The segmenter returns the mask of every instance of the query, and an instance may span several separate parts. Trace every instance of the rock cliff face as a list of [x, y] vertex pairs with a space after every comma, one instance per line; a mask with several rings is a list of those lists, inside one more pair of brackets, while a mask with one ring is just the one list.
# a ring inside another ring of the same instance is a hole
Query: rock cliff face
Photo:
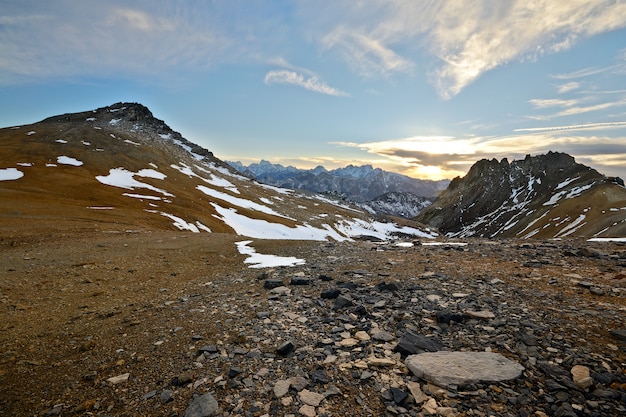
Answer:
[[626, 232], [626, 190], [621, 179], [605, 177], [593, 169], [575, 162], [574, 158], [564, 153], [550, 152], [544, 155], [530, 157], [509, 163], [507, 159], [497, 160], [481, 160], [474, 165], [464, 178], [455, 178], [435, 202], [415, 218], [420, 221], [435, 227], [450, 236], [463, 237], [475, 236], [490, 237], [563, 237], [572, 235], [579, 236], [624, 236]]

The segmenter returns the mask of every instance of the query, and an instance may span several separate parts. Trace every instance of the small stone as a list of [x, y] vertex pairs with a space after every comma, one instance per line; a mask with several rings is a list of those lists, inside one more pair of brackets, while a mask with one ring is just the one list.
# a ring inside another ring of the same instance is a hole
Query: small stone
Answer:
[[394, 350], [401, 353], [403, 355], [408, 355], [420, 353], [425, 351], [430, 352], [435, 352], [441, 349], [441, 344], [438, 342], [425, 336], [417, 334], [408, 330], [407, 332], [403, 334]]
[[124, 382], [125, 382], [129, 379], [130, 373], [127, 373], [109, 378], [107, 380], [109, 383], [114, 385], [117, 384]]
[[330, 381], [328, 375], [324, 369], [318, 369], [310, 373], [310, 378], [313, 383], [326, 384]]
[[441, 298], [441, 296], [436, 294], [430, 294], [426, 296], [426, 299], [430, 302], [434, 303], [438, 302]]
[[341, 293], [340, 289], [335, 288], [331, 288], [321, 292], [321, 298], [326, 299], [334, 299], [338, 297]]
[[407, 382], [407, 386], [411, 394], [414, 398], [415, 403], [419, 404], [425, 401], [426, 399], [422, 391], [419, 383], [412, 381]]
[[613, 329], [608, 332], [611, 334], [611, 335], [619, 340], [626, 341], [626, 329]]
[[304, 389], [298, 393], [298, 396], [301, 402], [302, 402], [313, 407], [318, 407], [321, 402], [325, 398], [323, 394], [316, 393], [308, 390]]
[[605, 294], [605, 292], [602, 288], [598, 287], [593, 287], [589, 289], [589, 292], [594, 295], [601, 296]]
[[487, 310], [475, 311], [469, 310], [464, 313], [467, 317], [476, 319], [485, 320], [495, 319], [495, 314]]
[[433, 398], [429, 398], [431, 399], [428, 399], [424, 405], [423, 404], [422, 410], [428, 414], [435, 415], [437, 412], [438, 406], [436, 400]]
[[408, 393], [398, 388], [392, 386], [391, 390], [393, 401], [398, 405], [402, 404], [406, 399], [408, 397]]
[[309, 381], [305, 378], [303, 377], [297, 376], [289, 379], [292, 388], [297, 391], [301, 391], [309, 385]]
[[149, 399], [153, 397], [157, 394], [157, 390], [153, 390], [147, 393], [142, 396], [142, 399], [145, 400]]
[[284, 396], [288, 393], [290, 386], [291, 385], [290, 380], [279, 380], [277, 381], [276, 381], [273, 388], [274, 394], [277, 398], [280, 398]]
[[306, 417], [316, 417], [317, 415], [315, 408], [315, 407], [305, 404], [297, 411], [302, 415]]
[[366, 331], [359, 331], [354, 334], [354, 338], [355, 338], [361, 341], [369, 341], [371, 338]]
[[339, 310], [353, 305], [353, 301], [352, 300], [349, 296], [345, 295], [339, 295], [335, 300], [334, 307], [333, 305], [333, 310]]
[[273, 294], [275, 294], [281, 296], [286, 296], [290, 294], [291, 294], [291, 289], [285, 286], [279, 286], [274, 288], [269, 291]]
[[309, 278], [301, 277], [292, 277], [291, 280], [291, 285], [298, 286], [306, 285], [310, 285], [310, 281], [311, 282]]
[[283, 284], [282, 280], [276, 279], [269, 279], [264, 282], [264, 288], [269, 289], [274, 289], [283, 286]]
[[276, 351], [279, 355], [284, 356], [286, 356], [295, 350], [295, 347], [292, 341], [286, 341], [277, 347]]
[[387, 342], [394, 340], [395, 338], [393, 335], [385, 331], [379, 329], [375, 329], [370, 331], [372, 339], [380, 341]]
[[594, 381], [590, 376], [590, 370], [585, 366], [579, 365], [575, 365], [570, 371], [572, 375], [572, 379], [576, 385], [583, 389], [586, 389], [592, 386]]
[[371, 366], [378, 367], [393, 366], [397, 363], [393, 360], [388, 358], [381, 358], [373, 357], [374, 356], [366, 358], [367, 364]]
[[359, 344], [359, 340], [352, 338], [345, 338], [339, 342], [339, 345], [342, 347], [351, 347], [355, 346]]
[[168, 389], [166, 389], [161, 392], [160, 397], [161, 401], [168, 403], [174, 400], [173, 391]]
[[233, 378], [238, 375], [242, 373], [242, 369], [239, 367], [233, 367], [231, 368], [230, 368], [227, 374], [228, 378]]
[[198, 397], [193, 400], [183, 415], [183, 417], [213, 417], [219, 415], [222, 411], [220, 408], [218, 403], [212, 395], [212, 394], [208, 392], [203, 395]]

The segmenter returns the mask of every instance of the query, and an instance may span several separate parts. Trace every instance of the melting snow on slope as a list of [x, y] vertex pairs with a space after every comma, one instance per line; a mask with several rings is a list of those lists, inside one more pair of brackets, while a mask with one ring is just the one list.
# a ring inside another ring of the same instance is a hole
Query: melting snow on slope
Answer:
[[61, 156], [57, 157], [57, 162], [58, 164], [62, 164], [74, 166], [82, 166], [83, 162], [74, 158], [66, 156]]
[[593, 238], [587, 240], [590, 242], [626, 242], [626, 237], [611, 237], [607, 238]]
[[201, 171], [210, 175], [210, 179], [205, 178], [195, 173], [191, 167], [182, 162], [180, 166], [173, 164], [170, 166], [183, 174], [192, 177], [196, 177], [212, 185], [227, 189], [233, 193], [240, 194], [240, 193], [236, 186], [227, 180], [216, 176], [212, 173], [199, 165], [195, 165], [197, 169]]
[[303, 240], [325, 241], [330, 238], [340, 241], [348, 240], [330, 227], [326, 225], [327, 229], [322, 229], [307, 225], [298, 225], [294, 228], [278, 223], [272, 223], [265, 220], [249, 218], [238, 213], [235, 209], [229, 208], [224, 208], [212, 202], [211, 204], [220, 216], [213, 215], [225, 223], [234, 230], [239, 235], [255, 238], [268, 239]]
[[199, 184], [196, 188], [204, 193], [209, 196], [222, 200], [239, 207], [245, 208], [280, 217], [286, 218], [291, 220], [295, 220], [281, 214], [277, 212], [271, 208], [264, 205], [253, 202], [242, 198], [236, 197], [230, 195], [207, 187]]
[[555, 194], [551, 198], [551, 199], [543, 204], [544, 206], [557, 204], [556, 203], [563, 198], [567, 199], [571, 198], [576, 197], [592, 187], [596, 183], [592, 181], [592, 183], [582, 186], [574, 188], [570, 190], [565, 190]]
[[100, 182], [104, 184], [121, 188], [133, 190], [136, 188], [144, 188], [158, 192], [164, 195], [173, 197], [173, 195], [163, 190], [148, 184], [133, 179], [135, 175], [142, 177], [158, 179], [162, 180], [166, 178], [164, 174], [152, 169], [143, 169], [135, 173], [120, 167], [118, 168], [110, 169], [108, 176], [96, 176], [96, 179]]
[[358, 219], [356, 219], [349, 221], [345, 220], [335, 225], [340, 232], [349, 237], [364, 236], [372, 236], [384, 240], [397, 233], [412, 235], [418, 237], [427, 238], [431, 239], [436, 237], [436, 234], [432, 232], [428, 233], [411, 227], [399, 227], [394, 223], [385, 223], [376, 221], [370, 222]]
[[248, 246], [253, 241], [243, 241], [235, 243], [240, 254], [249, 256], [243, 263], [250, 264], [250, 268], [263, 268], [267, 267], [290, 266], [300, 265], [305, 264], [306, 260], [293, 257], [284, 257], [273, 255], [262, 254], [256, 253], [255, 249]]
[[437, 235], [433, 232], [428, 233], [409, 227], [399, 227], [394, 223], [368, 222], [361, 220], [344, 220], [340, 223], [335, 224], [336, 230], [326, 223], [321, 229], [307, 224], [291, 227], [278, 223], [272, 223], [265, 220], [249, 218], [238, 213], [235, 209], [222, 207], [214, 203], [211, 203], [219, 215], [213, 215], [234, 229], [237, 234], [254, 238], [296, 240], [307, 240], [324, 241], [331, 239], [338, 241], [344, 241], [359, 236], [373, 236], [383, 240], [390, 238], [395, 233], [401, 233], [426, 238], [433, 238]]
[[0, 181], [16, 180], [24, 176], [24, 173], [15, 168], [7, 168], [5, 169], [0, 169]]

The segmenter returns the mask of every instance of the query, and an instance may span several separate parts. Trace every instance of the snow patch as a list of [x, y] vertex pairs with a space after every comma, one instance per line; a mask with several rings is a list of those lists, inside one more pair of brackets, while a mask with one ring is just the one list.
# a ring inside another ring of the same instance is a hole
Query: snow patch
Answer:
[[198, 227], [194, 224], [193, 223], [189, 223], [183, 219], [174, 215], [168, 213], [162, 212], [159, 213], [164, 216], [169, 218], [175, 222], [172, 224], [180, 230], [188, 230], [194, 233], [200, 233], [200, 231]]
[[174, 197], [174, 195], [166, 191], [145, 183], [135, 180], [134, 177], [136, 175], [141, 177], [145, 177], [157, 179], [163, 179], [167, 177], [160, 172], [150, 169], [143, 169], [136, 173], [120, 167], [121, 168], [114, 168], [109, 170], [109, 175], [103, 176], [96, 176], [96, 179], [100, 182], [104, 184], [121, 188], [133, 190], [136, 188], [145, 188], [162, 194], [166, 196]]
[[280, 214], [271, 208], [264, 205], [253, 202], [252, 201], [230, 195], [210, 188], [199, 184], [196, 188], [202, 192], [207, 195], [227, 202], [238, 207], [245, 208], [280, 217], [292, 220], [296, 220]]
[[68, 142], [68, 141], [62, 139], [59, 139], [55, 140], [56, 143], [65, 144], [69, 143]]
[[246, 264], [251, 264], [248, 268], [262, 268], [284, 266], [292, 266], [305, 264], [306, 260], [293, 257], [283, 257], [274, 255], [260, 254], [255, 251], [255, 249], [248, 246], [253, 241], [243, 241], [235, 243], [240, 254], [249, 256], [244, 262]]
[[83, 162], [74, 158], [66, 156], [58, 156], [57, 159], [57, 163], [60, 164], [75, 166], [82, 166]]
[[4, 169], [0, 169], [0, 181], [3, 181], [16, 180], [23, 177], [24, 173], [21, 171], [15, 168], [6, 168]]

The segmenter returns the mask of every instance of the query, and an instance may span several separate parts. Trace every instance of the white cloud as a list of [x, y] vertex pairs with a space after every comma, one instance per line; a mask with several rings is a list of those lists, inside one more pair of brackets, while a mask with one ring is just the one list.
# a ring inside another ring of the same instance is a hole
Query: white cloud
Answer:
[[347, 96], [347, 93], [329, 86], [315, 76], [314, 75], [306, 77], [298, 72], [287, 70], [272, 70], [267, 73], [264, 80], [265, 84], [269, 85], [276, 84], [284, 84], [298, 86], [313, 92], [334, 96]]
[[557, 89], [558, 93], [563, 94], [580, 88], [581, 84], [578, 82], [568, 82], [570, 83], [563, 84], [557, 87]]
[[383, 41], [357, 31], [350, 31], [340, 27], [327, 35], [322, 39], [322, 43], [326, 49], [337, 48], [341, 50], [350, 66], [361, 75], [366, 77], [375, 76], [386, 76], [392, 73], [409, 72], [413, 69], [414, 63], [410, 60], [401, 56], [390, 48], [385, 45]]
[[516, 132], [534, 132], [549, 131], [572, 130], [587, 130], [598, 129], [615, 128], [626, 127], [626, 121], [622, 121], [620, 122], [602, 122], [581, 124], [558, 126], [545, 127], [529, 128], [522, 128], [513, 130]]
[[555, 107], [569, 107], [574, 106], [579, 103], [579, 100], [573, 100], [551, 99], [531, 99], [529, 102], [536, 108], [540, 109], [544, 108]]
[[575, 0], [567, 1], [539, 0], [531, 2], [524, 0], [500, 1], [480, 0], [469, 3], [463, 0], [420, 2], [409, 0], [357, 2], [337, 0], [334, 4], [340, 3], [344, 13], [337, 18], [338, 22], [319, 38], [323, 47], [337, 49], [360, 75], [386, 74], [410, 70], [414, 65], [415, 57], [401, 51], [425, 50], [441, 60], [430, 72], [432, 80], [442, 97], [449, 99], [486, 72], [513, 60], [532, 60], [544, 54], [559, 52], [570, 48], [580, 39], [626, 26], [626, 3], [609, 0]]

